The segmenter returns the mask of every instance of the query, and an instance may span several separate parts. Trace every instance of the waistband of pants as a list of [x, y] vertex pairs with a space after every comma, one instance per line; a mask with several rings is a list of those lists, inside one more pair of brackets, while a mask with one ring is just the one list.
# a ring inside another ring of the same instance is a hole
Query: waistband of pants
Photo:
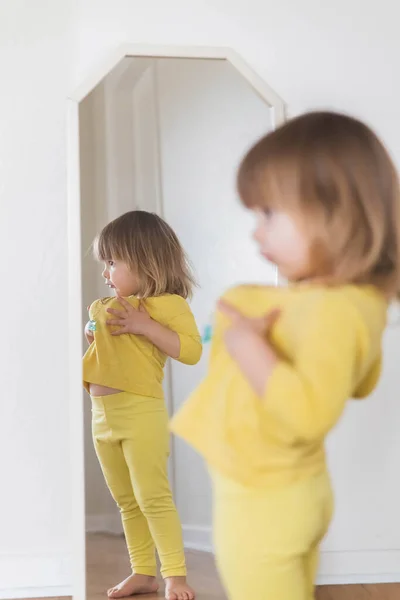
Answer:
[[119, 392], [113, 394], [101, 396], [91, 396], [92, 408], [96, 410], [109, 410], [125, 408], [138, 408], [143, 407], [150, 408], [151, 406], [155, 408], [165, 407], [165, 402], [163, 398], [156, 398], [149, 396], [138, 395], [128, 392]]

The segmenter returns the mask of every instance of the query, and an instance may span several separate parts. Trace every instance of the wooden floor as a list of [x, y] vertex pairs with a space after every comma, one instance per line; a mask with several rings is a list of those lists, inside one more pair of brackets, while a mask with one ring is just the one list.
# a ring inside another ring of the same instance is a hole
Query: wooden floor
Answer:
[[[104, 590], [126, 577], [130, 570], [124, 540], [118, 537], [110, 536], [95, 536], [88, 537], [87, 554], [87, 600], [99, 600], [105, 598]], [[187, 555], [190, 585], [191, 584], [197, 592], [197, 600], [225, 600], [225, 595], [217, 575], [212, 555], [188, 550]], [[400, 600], [400, 584], [391, 584], [384, 586], [342, 586], [338, 587], [324, 586], [317, 591], [317, 600]], [[160, 596], [147, 595], [147, 600], [160, 600]], [[265, 600], [263, 598], [253, 600]]]
[[[121, 537], [98, 535], [89, 535], [87, 546], [87, 600], [104, 600], [106, 596], [105, 591], [110, 587], [123, 579], [128, 575], [130, 570], [124, 541]], [[210, 554], [188, 551], [187, 555], [190, 584], [194, 587], [197, 593], [197, 600], [227, 600], [217, 576], [213, 558]], [[317, 593], [317, 600], [400, 600], [400, 584], [388, 584], [388, 585], [325, 586], [319, 589]], [[143, 600], [159, 600], [163, 598], [162, 594], [142, 596]], [[242, 600], [264, 600], [264, 598], [253, 599], [246, 598]], [[47, 599], [51, 600], [66, 600], [64, 599]]]

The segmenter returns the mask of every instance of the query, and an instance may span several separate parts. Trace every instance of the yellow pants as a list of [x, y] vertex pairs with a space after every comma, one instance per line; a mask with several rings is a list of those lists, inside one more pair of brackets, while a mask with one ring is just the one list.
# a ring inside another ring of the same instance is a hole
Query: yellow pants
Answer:
[[165, 577], [186, 575], [186, 570], [181, 527], [168, 481], [167, 466], [169, 450], [168, 416], [163, 399], [139, 396], [123, 392], [114, 395], [99, 397], [92, 397], [92, 426], [95, 449], [108, 487], [120, 510], [129, 554], [133, 572], [152, 576], [156, 575], [156, 565], [155, 548], [157, 549], [161, 564], [161, 574]]
[[327, 473], [277, 489], [258, 489], [246, 488], [219, 475], [214, 472], [214, 537], [218, 568], [230, 600], [256, 599], [261, 600], [310, 600], [314, 598], [316, 573], [318, 565], [318, 547], [328, 528], [331, 519], [333, 503], [330, 483]]

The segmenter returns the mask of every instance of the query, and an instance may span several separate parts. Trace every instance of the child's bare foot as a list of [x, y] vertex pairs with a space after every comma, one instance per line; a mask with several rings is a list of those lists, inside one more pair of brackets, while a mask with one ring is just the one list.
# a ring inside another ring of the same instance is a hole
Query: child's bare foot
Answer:
[[169, 577], [165, 579], [165, 596], [166, 600], [194, 600], [195, 594], [193, 590], [189, 586], [186, 581], [186, 577]]
[[135, 595], [149, 594], [158, 592], [159, 586], [155, 577], [137, 574], [133, 574], [113, 588], [109, 589], [107, 593], [108, 597], [114, 599], [127, 597]]

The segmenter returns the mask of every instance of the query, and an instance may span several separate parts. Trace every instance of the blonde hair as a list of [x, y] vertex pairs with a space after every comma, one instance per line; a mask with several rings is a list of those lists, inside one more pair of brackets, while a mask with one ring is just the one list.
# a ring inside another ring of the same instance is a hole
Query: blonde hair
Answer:
[[170, 226], [156, 214], [140, 210], [136, 210], [124, 214], [107, 225], [96, 238], [94, 242], [94, 255], [99, 260], [106, 261], [111, 259], [120, 260], [127, 264], [138, 276], [140, 285], [139, 296], [144, 299], [165, 294], [176, 294], [186, 299], [192, 295], [193, 288], [196, 284], [188, 259], [176, 235]]
[[388, 153], [379, 139], [365, 124], [348, 116], [327, 112], [304, 114], [261, 139], [247, 154], [240, 165], [237, 179], [239, 195], [247, 207], [273, 208], [290, 212], [302, 225], [310, 241], [314, 273], [330, 284], [354, 283], [375, 285], [390, 299], [399, 294], [400, 288], [400, 191], [398, 174]]

